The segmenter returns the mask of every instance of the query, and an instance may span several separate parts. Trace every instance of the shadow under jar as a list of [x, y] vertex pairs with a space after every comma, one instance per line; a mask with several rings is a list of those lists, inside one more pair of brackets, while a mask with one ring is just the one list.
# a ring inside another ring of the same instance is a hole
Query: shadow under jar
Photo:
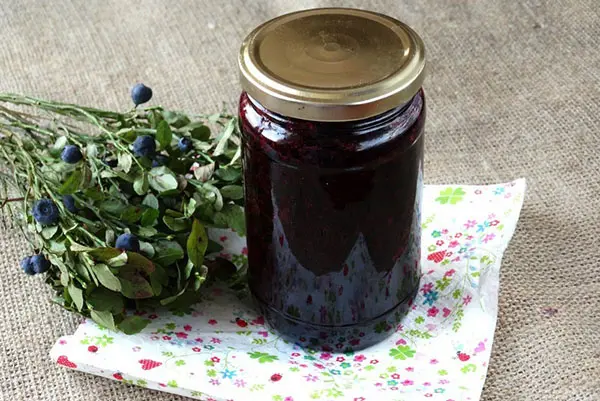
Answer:
[[379, 342], [394, 332], [411, 303], [419, 283], [421, 195], [423, 184], [423, 130], [425, 119], [425, 99], [421, 88], [425, 61], [422, 41], [412, 29], [390, 17], [361, 10], [343, 9], [316, 9], [285, 15], [263, 24], [248, 36], [241, 48], [240, 65], [243, 88], [239, 108], [243, 145], [244, 179], [249, 267], [249, 287], [268, 323], [283, 336], [306, 347], [344, 351], [361, 349]]

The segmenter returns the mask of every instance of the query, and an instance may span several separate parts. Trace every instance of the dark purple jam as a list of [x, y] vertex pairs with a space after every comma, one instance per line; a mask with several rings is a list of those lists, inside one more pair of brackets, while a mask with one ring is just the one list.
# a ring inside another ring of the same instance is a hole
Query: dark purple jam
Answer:
[[244, 144], [243, 151], [249, 267], [249, 287], [267, 320], [281, 335], [304, 346], [343, 351], [371, 346], [392, 334], [411, 303], [419, 282], [421, 196], [423, 183], [423, 129], [425, 118], [424, 96], [421, 90], [409, 103], [372, 118], [347, 122], [316, 122], [288, 118], [271, 112], [243, 93], [240, 100], [240, 122]]

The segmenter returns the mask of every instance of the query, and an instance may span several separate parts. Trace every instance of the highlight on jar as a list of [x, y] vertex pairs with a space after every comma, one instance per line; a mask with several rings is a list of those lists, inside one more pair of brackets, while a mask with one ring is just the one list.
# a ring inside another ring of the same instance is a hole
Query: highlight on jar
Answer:
[[254, 300], [269, 324], [283, 336], [306, 347], [360, 349], [378, 343], [391, 335], [406, 313], [418, 288], [420, 279], [421, 197], [423, 186], [423, 137], [426, 109], [422, 85], [425, 73], [425, 52], [422, 40], [414, 30], [394, 18], [364, 10], [330, 8], [307, 10], [281, 16], [259, 26], [246, 37], [240, 49], [239, 62], [242, 91], [239, 103], [239, 118], [242, 135], [248, 254], [248, 283]]

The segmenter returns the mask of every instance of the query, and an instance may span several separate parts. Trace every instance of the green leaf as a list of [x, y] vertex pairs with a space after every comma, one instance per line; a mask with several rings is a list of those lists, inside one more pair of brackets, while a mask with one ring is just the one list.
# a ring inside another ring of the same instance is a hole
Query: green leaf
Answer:
[[103, 264], [98, 264], [93, 267], [93, 271], [96, 276], [102, 285], [108, 289], [113, 291], [120, 292], [121, 290], [121, 285], [119, 279], [115, 276], [107, 265]]
[[221, 193], [224, 198], [232, 199], [233, 200], [238, 200], [243, 198], [244, 196], [243, 190], [242, 186], [236, 185], [227, 185], [221, 188]]
[[101, 210], [119, 217], [127, 207], [127, 205], [121, 201], [117, 199], [112, 199], [103, 201], [98, 205]]
[[161, 113], [159, 111], [153, 110], [148, 115], [148, 119], [150, 123], [152, 128], [156, 129], [161, 121], [163, 121], [163, 117]]
[[100, 191], [94, 188], [89, 188], [84, 191], [84, 196], [94, 201], [99, 201], [104, 199], [104, 194]]
[[123, 321], [118, 324], [118, 328], [124, 333], [128, 335], [136, 334], [142, 331], [151, 321], [135, 315], [126, 317]]
[[142, 173], [142, 174], [137, 176], [134, 182], [133, 187], [135, 192], [139, 195], [143, 195], [147, 193], [149, 188], [149, 182], [148, 177], [146, 173]]
[[160, 240], [155, 245], [156, 254], [153, 261], [163, 266], [168, 266], [184, 257], [184, 251], [182, 247], [178, 243], [174, 241]]
[[199, 268], [203, 265], [204, 261], [204, 256], [208, 246], [208, 238], [205, 227], [201, 223], [198, 219], [194, 219], [191, 232], [187, 240], [187, 251], [189, 259], [193, 264], [195, 266]]
[[138, 271], [141, 271], [147, 274], [152, 274], [155, 270], [155, 266], [153, 262], [142, 255], [138, 253], [132, 252], [127, 252], [127, 262], [126, 266], [131, 267]]
[[132, 299], [142, 299], [151, 298], [153, 295], [153, 290], [151, 286], [146, 279], [139, 275], [133, 274], [126, 274], [124, 278], [120, 278], [121, 288], [121, 293], [126, 297]]
[[150, 208], [158, 210], [159, 208], [159, 203], [157, 198], [152, 194], [147, 194], [142, 202], [142, 205], [148, 206]]
[[92, 310], [90, 313], [91, 318], [99, 325], [114, 331], [116, 331], [113, 315], [108, 311], [100, 311]]
[[158, 233], [158, 231], [153, 227], [139, 227], [138, 229], [137, 227], [137, 232], [138, 236], [148, 238], [152, 237]]
[[195, 139], [201, 141], [207, 141], [210, 137], [211, 133], [210, 128], [204, 125], [199, 126], [195, 127], [190, 131], [191, 136]]
[[164, 119], [172, 126], [176, 128], [181, 128], [185, 126], [190, 123], [190, 121], [188, 117], [183, 114], [174, 112], [172, 111], [163, 111], [162, 115], [163, 115]]
[[57, 241], [51, 240], [48, 242], [48, 246], [47, 248], [49, 252], [54, 254], [61, 255], [66, 252], [66, 247], [64, 243], [64, 240], [59, 242]]
[[159, 210], [155, 209], [146, 209], [143, 213], [140, 220], [140, 224], [144, 227], [148, 227], [156, 225], [157, 221], [157, 219], [160, 213]]
[[82, 290], [74, 286], [74, 284], [70, 284], [68, 287], [68, 292], [75, 305], [79, 311], [81, 311], [83, 307], [84, 303], [83, 298], [83, 294]]
[[121, 213], [120, 218], [121, 220], [128, 224], [132, 224], [136, 222], [140, 219], [144, 212], [144, 211], [141, 207], [135, 206], [129, 206]]
[[149, 185], [155, 190], [160, 193], [168, 191], [175, 190], [178, 188], [178, 183], [175, 176], [173, 172], [166, 168], [165, 166], [150, 169], [149, 181]]
[[101, 248], [97, 248], [89, 252], [89, 254], [93, 259], [98, 260], [102, 262], [106, 262], [111, 259], [121, 254], [123, 252], [119, 249], [108, 247], [103, 247]]
[[115, 314], [119, 314], [123, 311], [124, 305], [122, 296], [117, 292], [110, 291], [106, 289], [102, 288], [97, 288], [88, 295], [86, 301], [90, 308], [99, 311], [109, 311]]
[[154, 248], [153, 247], [150, 243], [142, 241], [140, 241], [140, 252], [145, 256], [148, 258], [152, 258], [154, 256], [155, 252]]
[[160, 300], [160, 304], [164, 306], [171, 304], [184, 294], [186, 290], [186, 288], [183, 288], [180, 292], [172, 296]]
[[126, 153], [121, 153], [119, 154], [118, 155], [118, 163], [117, 167], [125, 173], [129, 173], [130, 170], [132, 165], [133, 160], [130, 154]]
[[175, 232], [186, 231], [189, 227], [187, 219], [177, 218], [176, 218], [169, 216], [164, 216], [163, 221], [168, 228]]
[[223, 167], [216, 170], [215, 175], [219, 178], [225, 181], [232, 182], [237, 180], [241, 178], [241, 171], [239, 168], [231, 167]]
[[401, 345], [390, 350], [389, 355], [395, 359], [406, 360], [406, 359], [414, 357], [416, 351], [412, 349], [407, 345]]
[[224, 227], [228, 227], [236, 231], [242, 237], [246, 235], [244, 211], [242, 207], [237, 205], [227, 204], [221, 211], [216, 213], [214, 219], [215, 224]]
[[169, 147], [172, 140], [172, 132], [168, 122], [163, 120], [158, 123], [157, 128], [156, 138], [160, 145], [162, 149], [166, 149]]
[[62, 195], [73, 194], [78, 190], [81, 185], [84, 178], [83, 172], [79, 169], [72, 172], [67, 180], [63, 184], [60, 188], [58, 192]]
[[273, 362], [279, 358], [275, 355], [271, 355], [267, 353], [259, 352], [248, 352], [249, 356], [253, 359], [258, 359], [259, 363], [263, 364], [264, 363], [269, 363]]
[[119, 255], [112, 258], [107, 261], [107, 264], [112, 267], [119, 267], [125, 265], [128, 261], [128, 254], [125, 252], [121, 252]]
[[42, 229], [41, 234], [44, 239], [50, 239], [55, 235], [58, 230], [59, 227], [56, 225], [55, 226], [51, 226], [45, 227]]
[[218, 156], [224, 153], [227, 148], [228, 142], [235, 130], [235, 120], [231, 119], [229, 122], [224, 132], [222, 133], [213, 153], [213, 156]]
[[68, 142], [68, 140], [66, 136], [59, 136], [55, 142], [50, 149], [51, 156], [58, 157]]

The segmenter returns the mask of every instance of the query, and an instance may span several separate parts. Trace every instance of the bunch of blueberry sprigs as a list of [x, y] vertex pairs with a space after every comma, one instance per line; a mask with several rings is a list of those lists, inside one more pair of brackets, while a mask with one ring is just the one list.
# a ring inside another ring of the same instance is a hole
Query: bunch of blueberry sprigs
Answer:
[[21, 269], [28, 275], [45, 275], [46, 281], [55, 291], [55, 301], [67, 309], [91, 318], [103, 326], [130, 334], [138, 332], [149, 322], [140, 315], [129, 311], [165, 306], [184, 311], [201, 298], [203, 283], [214, 278], [240, 279], [235, 265], [217, 257], [221, 247], [210, 239], [210, 228], [229, 228], [245, 236], [239, 131], [234, 117], [222, 114], [193, 116], [166, 110], [158, 106], [142, 108], [152, 97], [152, 89], [139, 83], [130, 91], [135, 108], [122, 113], [10, 94], [0, 94], [0, 208], [17, 222], [35, 251], [20, 262]]

